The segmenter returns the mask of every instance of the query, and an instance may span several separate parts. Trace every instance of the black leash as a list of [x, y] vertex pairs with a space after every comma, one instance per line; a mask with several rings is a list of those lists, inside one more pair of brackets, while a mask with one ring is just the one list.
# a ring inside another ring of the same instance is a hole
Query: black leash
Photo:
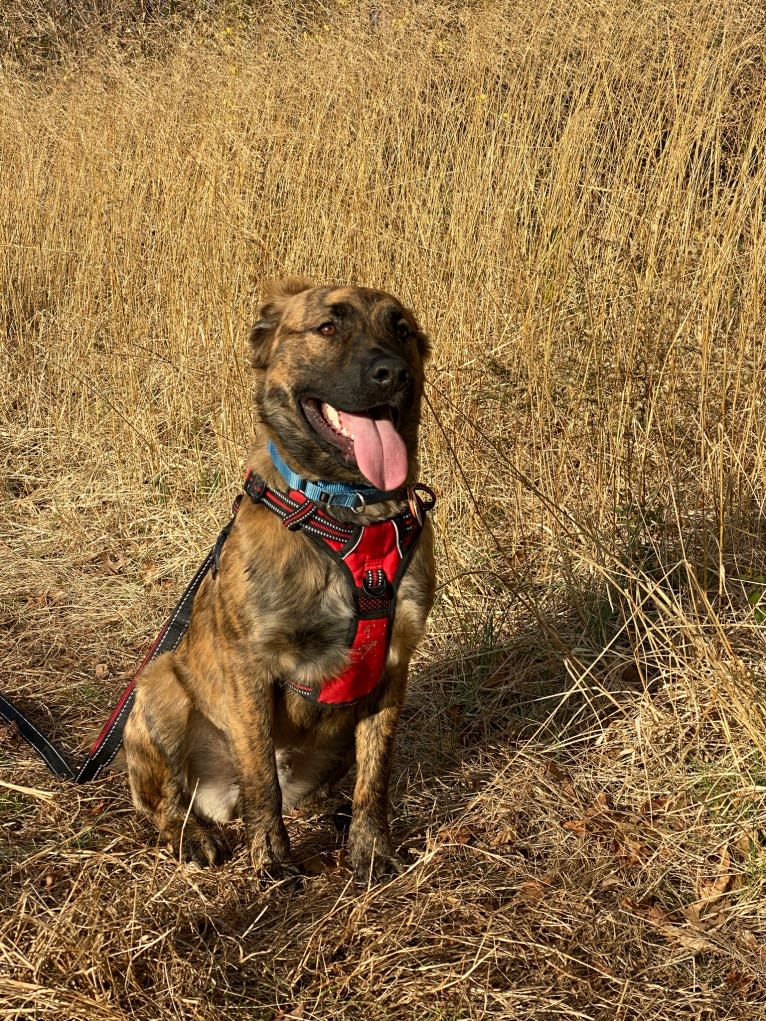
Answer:
[[233, 519], [225, 526], [212, 549], [195, 574], [114, 708], [82, 765], [77, 769], [73, 768], [64, 756], [26, 716], [8, 699], [0, 693], [0, 717], [16, 727], [20, 735], [40, 756], [55, 775], [62, 779], [82, 783], [95, 779], [114, 758], [121, 744], [124, 727], [135, 698], [135, 688], [138, 678], [145, 667], [161, 654], [175, 649], [188, 629], [194, 598], [208, 570], [216, 568], [221, 549], [233, 523]]

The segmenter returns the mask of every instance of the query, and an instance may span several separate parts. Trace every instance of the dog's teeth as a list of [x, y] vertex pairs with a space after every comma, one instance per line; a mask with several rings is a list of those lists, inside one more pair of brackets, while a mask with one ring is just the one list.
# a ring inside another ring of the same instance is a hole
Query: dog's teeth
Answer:
[[336, 429], [340, 429], [340, 419], [337, 410], [327, 403], [323, 403], [321, 407], [322, 414], [328, 422], [331, 425]]
[[335, 431], [344, 436], [350, 435], [344, 427], [338, 412], [334, 407], [326, 403], [322, 403], [321, 408], [322, 413], [325, 419]]

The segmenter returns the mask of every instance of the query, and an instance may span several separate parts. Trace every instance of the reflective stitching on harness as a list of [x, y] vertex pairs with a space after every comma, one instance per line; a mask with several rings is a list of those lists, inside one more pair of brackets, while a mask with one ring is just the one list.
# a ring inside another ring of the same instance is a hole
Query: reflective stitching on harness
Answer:
[[348, 556], [356, 551], [362, 539], [363, 532], [360, 530], [355, 540], [353, 545], [345, 552], [345, 556]]

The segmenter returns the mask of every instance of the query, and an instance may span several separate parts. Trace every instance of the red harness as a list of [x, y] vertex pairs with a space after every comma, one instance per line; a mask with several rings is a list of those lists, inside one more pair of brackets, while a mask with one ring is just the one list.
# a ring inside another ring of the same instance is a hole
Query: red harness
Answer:
[[292, 488], [287, 494], [267, 486], [263, 479], [251, 471], [245, 480], [244, 491], [254, 502], [262, 504], [278, 516], [289, 530], [301, 530], [342, 567], [352, 587], [354, 612], [348, 635], [349, 652], [348, 665], [342, 674], [316, 687], [308, 686], [285, 680], [284, 685], [318, 705], [339, 708], [354, 704], [375, 690], [382, 678], [393, 625], [397, 589], [406, 570], [423, 526], [424, 515], [434, 507], [435, 497], [431, 490], [421, 485], [409, 487], [409, 508], [390, 518], [363, 525], [341, 523], [321, 510], [318, 504]]

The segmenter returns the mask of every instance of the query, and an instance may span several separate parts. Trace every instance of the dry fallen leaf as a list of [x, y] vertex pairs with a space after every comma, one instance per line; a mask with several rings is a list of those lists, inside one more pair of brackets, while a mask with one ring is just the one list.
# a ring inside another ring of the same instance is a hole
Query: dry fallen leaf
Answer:
[[334, 857], [329, 854], [316, 854], [304, 859], [301, 863], [301, 867], [305, 874], [313, 876], [319, 876], [334, 871], [336, 867], [336, 863]]
[[598, 889], [603, 891], [611, 889], [624, 887], [626, 881], [615, 875], [604, 877], [604, 879], [599, 883]]
[[716, 946], [704, 934], [700, 928], [692, 924], [678, 924], [673, 917], [656, 904], [645, 905], [628, 898], [622, 902], [623, 908], [642, 918], [660, 933], [668, 941], [694, 953], [706, 951], [716, 951]]
[[555, 762], [551, 761], [547, 763], [545, 771], [552, 779], [558, 783], [563, 783], [567, 781], [571, 781], [571, 777], [569, 773]]
[[305, 1008], [301, 1003], [293, 1007], [291, 1006], [278, 1010], [272, 1017], [272, 1021], [302, 1021], [305, 1017]]
[[590, 822], [585, 818], [565, 820], [562, 824], [562, 828], [570, 832], [576, 833], [579, 836], [584, 836], [589, 830]]
[[155, 580], [159, 569], [157, 564], [153, 562], [144, 562], [141, 572], [141, 578], [145, 585], [152, 584]]
[[766, 831], [756, 828], [744, 830], [733, 845], [736, 849], [746, 856], [751, 854], [755, 851], [759, 851], [766, 842]]
[[466, 845], [475, 840], [477, 836], [476, 832], [468, 825], [462, 825], [458, 826], [448, 826], [444, 827], [438, 831], [437, 836], [440, 842], [447, 842]]
[[598, 832], [618, 825], [619, 821], [609, 818], [609, 814], [614, 808], [613, 801], [607, 792], [603, 791], [598, 794], [587, 808], [583, 817], [571, 819], [562, 823], [562, 827], [567, 830], [582, 835], [589, 832]]
[[709, 940], [692, 929], [676, 925], [664, 925], [658, 927], [662, 934], [669, 942], [674, 943], [694, 953], [716, 950], [715, 945]]
[[65, 591], [61, 588], [52, 588], [41, 594], [31, 595], [27, 597], [27, 606], [42, 608], [41, 607], [62, 605], [66, 600]]
[[698, 885], [698, 891], [700, 902], [711, 902], [721, 897], [730, 887], [733, 877], [731, 869], [731, 859], [727, 846], [721, 854], [720, 863], [715, 875], [712, 879], [702, 879]]
[[127, 563], [127, 558], [122, 554], [105, 551], [100, 554], [100, 565], [99, 573], [110, 576], [120, 574], [123, 570]]
[[626, 865], [632, 868], [643, 866], [650, 856], [651, 852], [640, 840], [633, 836], [623, 833], [617, 833], [612, 842], [613, 853]]
[[539, 903], [549, 891], [549, 886], [542, 882], [535, 880], [530, 880], [522, 883], [516, 893], [515, 900], [522, 904], [533, 905]]
[[493, 848], [497, 848], [512, 844], [517, 838], [517, 832], [511, 827], [505, 827], [497, 832], [490, 841], [490, 846]]
[[614, 806], [612, 798], [605, 790], [598, 794], [589, 808], [587, 814], [594, 815], [612, 810]]
[[0, 719], [0, 746], [5, 746], [14, 747], [20, 743], [21, 737], [15, 724], [9, 723]]
[[720, 860], [719, 866], [714, 877], [701, 879], [697, 885], [698, 900], [685, 908], [683, 912], [685, 917], [693, 923], [698, 925], [702, 923], [702, 916], [705, 915], [704, 922], [704, 928], [710, 928], [712, 920], [707, 913], [707, 908], [726, 894], [732, 885], [734, 878], [731, 868], [731, 860], [728, 848], [724, 848]]

